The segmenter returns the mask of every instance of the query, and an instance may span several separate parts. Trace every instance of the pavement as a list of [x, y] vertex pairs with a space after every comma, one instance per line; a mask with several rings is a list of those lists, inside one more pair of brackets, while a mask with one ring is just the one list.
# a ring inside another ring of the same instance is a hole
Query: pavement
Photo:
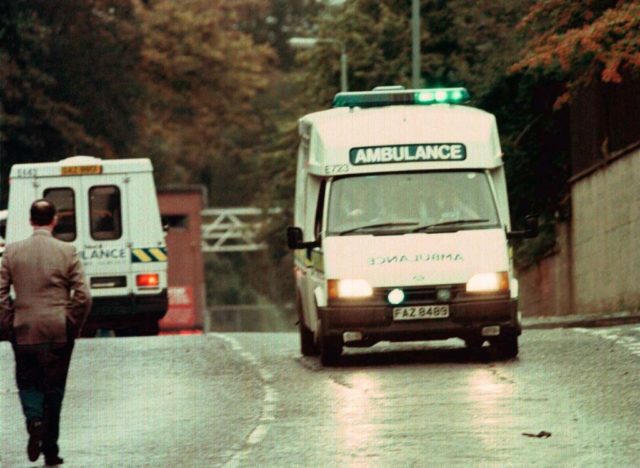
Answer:
[[622, 311], [608, 314], [586, 315], [571, 315], [532, 317], [522, 317], [522, 325], [524, 329], [541, 329], [564, 328], [583, 327], [587, 328], [612, 326], [625, 324], [640, 323], [640, 310], [635, 311]]

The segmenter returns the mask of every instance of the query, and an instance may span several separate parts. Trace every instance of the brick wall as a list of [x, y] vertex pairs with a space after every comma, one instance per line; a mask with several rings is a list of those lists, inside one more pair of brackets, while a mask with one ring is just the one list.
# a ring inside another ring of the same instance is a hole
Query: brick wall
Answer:
[[561, 223], [556, 226], [557, 246], [554, 253], [544, 258], [536, 264], [518, 272], [518, 276], [520, 289], [519, 308], [525, 316], [549, 316], [566, 315], [572, 313], [571, 272], [570, 228], [568, 224]]

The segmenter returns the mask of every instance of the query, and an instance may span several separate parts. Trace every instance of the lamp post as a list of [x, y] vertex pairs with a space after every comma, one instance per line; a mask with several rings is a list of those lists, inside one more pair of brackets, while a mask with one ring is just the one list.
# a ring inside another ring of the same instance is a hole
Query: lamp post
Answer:
[[337, 44], [340, 48], [341, 52], [340, 57], [340, 87], [342, 93], [348, 91], [347, 68], [348, 67], [347, 60], [347, 56], [345, 44], [343, 42], [336, 39], [306, 37], [291, 37], [288, 42], [292, 48], [311, 48], [321, 43]]
[[412, 0], [412, 16], [411, 20], [412, 40], [412, 87], [415, 89], [419, 88], [421, 84], [420, 73], [420, 0]]

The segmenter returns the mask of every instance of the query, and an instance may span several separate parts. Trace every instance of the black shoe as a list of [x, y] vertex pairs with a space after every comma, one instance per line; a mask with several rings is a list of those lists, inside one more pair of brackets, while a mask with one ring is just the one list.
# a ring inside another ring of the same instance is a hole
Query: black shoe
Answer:
[[41, 445], [43, 433], [43, 424], [42, 420], [38, 419], [32, 419], [28, 424], [28, 428], [29, 438], [27, 448], [28, 459], [32, 462], [36, 461], [38, 459], [41, 452]]
[[45, 455], [45, 466], [50, 467], [61, 465], [65, 462], [63, 459], [56, 455], [52, 456], [49, 456]]

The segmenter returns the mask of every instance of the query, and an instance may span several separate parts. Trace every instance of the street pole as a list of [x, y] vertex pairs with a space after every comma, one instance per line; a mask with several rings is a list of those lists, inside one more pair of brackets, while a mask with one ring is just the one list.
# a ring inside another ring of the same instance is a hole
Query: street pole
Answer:
[[340, 56], [340, 89], [342, 93], [348, 91], [348, 58], [345, 45], [342, 41], [335, 39], [308, 37], [291, 37], [288, 42], [293, 48], [309, 48], [314, 46], [319, 43], [324, 43], [337, 44], [340, 48], [341, 51]]
[[345, 43], [341, 43], [341, 50], [340, 63], [341, 75], [340, 84], [341, 92], [348, 92], [348, 83], [347, 74], [348, 70], [346, 48], [344, 44]]
[[412, 88], [417, 89], [421, 87], [420, 72], [420, 0], [412, 0], [412, 21], [411, 19], [412, 27]]

